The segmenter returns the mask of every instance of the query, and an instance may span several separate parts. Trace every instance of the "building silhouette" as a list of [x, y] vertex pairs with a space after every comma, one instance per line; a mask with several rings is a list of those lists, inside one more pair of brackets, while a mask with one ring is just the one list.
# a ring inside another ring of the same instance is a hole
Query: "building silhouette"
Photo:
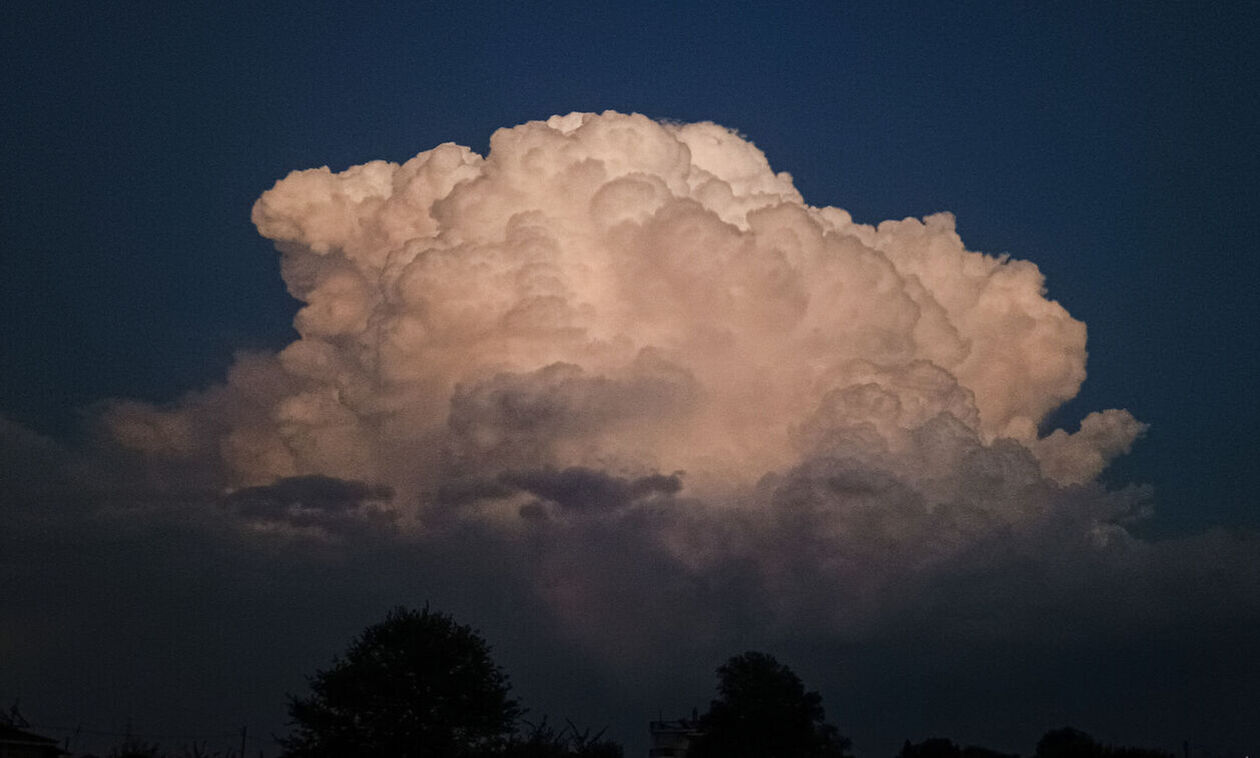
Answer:
[[697, 719], [693, 712], [693, 717], [689, 719], [665, 720], [650, 721], [651, 745], [648, 758], [685, 758], [691, 741], [701, 733]]
[[68, 754], [66, 750], [61, 749], [57, 740], [32, 733], [9, 724], [0, 723], [0, 758], [59, 758]]

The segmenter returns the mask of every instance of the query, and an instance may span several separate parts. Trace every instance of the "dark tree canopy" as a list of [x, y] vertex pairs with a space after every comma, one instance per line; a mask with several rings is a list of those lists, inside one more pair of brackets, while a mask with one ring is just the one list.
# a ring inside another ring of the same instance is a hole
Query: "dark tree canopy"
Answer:
[[907, 740], [897, 758], [1019, 758], [1015, 755], [1008, 754], [977, 746], [961, 747], [948, 738], [931, 738], [915, 744]]
[[1172, 754], [1161, 750], [1131, 747], [1119, 747], [1101, 744], [1088, 734], [1070, 727], [1066, 727], [1046, 732], [1039, 741], [1036, 748], [1036, 758], [1173, 758]]
[[749, 652], [732, 658], [718, 669], [718, 697], [700, 719], [699, 726], [703, 734], [694, 740], [688, 750], [688, 758], [837, 758], [847, 755], [849, 740], [839, 735], [836, 728], [826, 723], [821, 697], [816, 691], [806, 691], [801, 681], [792, 670], [765, 653]]
[[384, 621], [367, 628], [356, 638], [342, 658], [310, 679], [311, 695], [303, 698], [291, 697], [289, 709], [294, 732], [282, 743], [289, 758], [348, 758], [389, 756], [399, 758], [459, 758], [500, 751], [507, 743], [521, 709], [509, 696], [509, 679], [492, 661], [488, 645], [474, 630], [427, 608], [418, 612], [400, 607], [392, 611]]
[[1060, 729], [1052, 730], [1043, 735], [1036, 746], [1036, 758], [1104, 758], [1104, 748], [1089, 735], [1085, 733], [1070, 727], [1065, 727]]

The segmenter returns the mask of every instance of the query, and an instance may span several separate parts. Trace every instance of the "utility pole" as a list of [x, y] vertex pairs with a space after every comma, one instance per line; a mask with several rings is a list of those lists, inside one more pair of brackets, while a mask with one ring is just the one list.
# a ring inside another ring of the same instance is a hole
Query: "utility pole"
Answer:
[[246, 752], [245, 754], [246, 742], [247, 726], [243, 725], [241, 729], [241, 737], [240, 750], [239, 754], [240, 758], [245, 758]]

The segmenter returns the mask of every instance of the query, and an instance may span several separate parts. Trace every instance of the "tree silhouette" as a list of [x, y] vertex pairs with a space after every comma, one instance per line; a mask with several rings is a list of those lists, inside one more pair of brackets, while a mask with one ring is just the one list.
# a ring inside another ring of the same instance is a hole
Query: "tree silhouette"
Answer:
[[961, 747], [948, 738], [930, 738], [916, 744], [906, 740], [897, 758], [1019, 758], [1015, 755], [1008, 754], [977, 746], [971, 746]]
[[962, 754], [961, 748], [951, 740], [944, 738], [930, 738], [916, 744], [906, 740], [897, 758], [961, 758]]
[[795, 673], [767, 653], [749, 652], [731, 658], [717, 670], [719, 695], [699, 721], [701, 733], [688, 748], [688, 758], [839, 758], [846, 756], [850, 741], [839, 735], [835, 727], [826, 723], [820, 694], [813, 691], [807, 692]]
[[1118, 747], [1101, 744], [1088, 734], [1070, 727], [1064, 727], [1046, 732], [1037, 744], [1035, 758], [1173, 758], [1172, 754], [1161, 750], [1131, 747]]
[[350, 758], [388, 756], [399, 758], [462, 758], [500, 751], [506, 745], [520, 711], [516, 701], [509, 698], [509, 678], [492, 662], [488, 645], [474, 630], [426, 607], [420, 612], [399, 607], [390, 612], [384, 621], [366, 628], [329, 670], [319, 672], [310, 679], [311, 694], [305, 698], [290, 697], [289, 711], [295, 731], [281, 743], [288, 758]]
[[1037, 743], [1036, 750], [1036, 758], [1104, 758], [1105, 749], [1088, 734], [1070, 727], [1065, 727], [1046, 732]]

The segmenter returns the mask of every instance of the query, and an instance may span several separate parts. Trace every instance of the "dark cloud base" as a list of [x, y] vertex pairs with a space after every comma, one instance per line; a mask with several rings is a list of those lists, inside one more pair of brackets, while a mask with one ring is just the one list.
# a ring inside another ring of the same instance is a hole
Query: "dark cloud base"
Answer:
[[[168, 734], [219, 732], [247, 723], [254, 734], [283, 733], [285, 697], [393, 604], [431, 604], [481, 629], [532, 711], [609, 729], [634, 755], [644, 747], [647, 719], [703, 708], [712, 693], [714, 666], [744, 648], [772, 650], [823, 692], [830, 718], [854, 738], [859, 755], [889, 755], [903, 739], [940, 735], [1027, 753], [1042, 730], [1070, 723], [1108, 741], [1176, 749], [1182, 740], [1221, 750], [1255, 746], [1254, 702], [1260, 701], [1260, 573], [1256, 534], [1216, 532], [1157, 543], [1081, 530], [1081, 514], [1122, 506], [1140, 494], [1092, 489], [1048, 492], [1084, 506], [1057, 508], [1033, 527], [999, 528], [954, 550], [947, 526], [969, 523], [916, 506], [914, 493], [868, 472], [862, 480], [835, 460], [817, 460], [761, 485], [759, 510], [689, 501], [677, 476], [617, 477], [592, 470], [537, 469], [508, 472], [429, 508], [446, 516], [381, 518], [379, 506], [391, 493], [371, 485], [322, 477], [299, 478], [228, 494], [143, 486], [143, 471], [116, 468], [106, 477], [100, 464], [9, 425], [4, 428], [6, 548], [0, 556], [0, 682], [36, 723], [117, 728]], [[450, 515], [492, 498], [522, 498], [537, 508], [521, 510], [515, 527]], [[870, 494], [897, 507], [864, 511]], [[824, 526], [848, 524], [839, 537]]]

